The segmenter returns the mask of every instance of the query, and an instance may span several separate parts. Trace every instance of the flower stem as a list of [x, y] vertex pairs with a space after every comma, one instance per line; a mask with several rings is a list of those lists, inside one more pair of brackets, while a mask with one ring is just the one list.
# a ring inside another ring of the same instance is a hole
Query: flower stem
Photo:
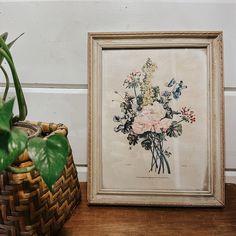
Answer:
[[136, 100], [137, 106], [138, 104], [137, 95], [136, 88], [134, 85], [133, 89], [134, 87], [134, 92]]
[[[156, 139], [153, 135], [152, 137], [152, 133], [148, 135], [148, 138], [152, 141], [152, 145], [153, 144], [151, 149], [152, 155], [151, 167], [149, 171], [150, 173], [153, 169], [153, 168], [155, 164], [155, 171], [159, 171], [158, 172], [159, 175], [162, 169], [162, 171], [163, 175], [165, 171], [165, 164], [167, 169], [168, 174], [171, 174], [170, 167], [168, 162], [163, 152], [163, 139], [162, 141], [157, 138]], [[158, 163], [158, 157], [160, 161], [159, 162], [159, 166]]]
[[[161, 167], [164, 174], [164, 163], [162, 157], [160, 147], [159, 149], [158, 145], [155, 145], [156, 152], [158, 157], [159, 157], [160, 161], [160, 164], [158, 169], [158, 173], [159, 175], [161, 171]], [[160, 141], [158, 140], [159, 145], [160, 143]]]
[[161, 156], [162, 156], [167, 168], [168, 174], [171, 174], [170, 167], [168, 162], [162, 150], [163, 150], [163, 140], [161, 143]]
[[184, 119], [181, 120], [176, 123], [177, 124], [178, 124], [184, 121]]
[[166, 158], [164, 154], [162, 156], [164, 160], [165, 164], [166, 163], [168, 174], [171, 174], [170, 167], [168, 161], [167, 162]]
[[157, 157], [155, 157], [154, 149], [154, 145], [152, 150], [151, 148], [152, 155], [152, 159], [150, 171], [152, 171], [155, 164], [155, 169], [157, 169], [158, 168]]
[[158, 170], [158, 174], [160, 174], [161, 168], [162, 166], [163, 175], [164, 173], [164, 164], [162, 156], [160, 156], [160, 165]]

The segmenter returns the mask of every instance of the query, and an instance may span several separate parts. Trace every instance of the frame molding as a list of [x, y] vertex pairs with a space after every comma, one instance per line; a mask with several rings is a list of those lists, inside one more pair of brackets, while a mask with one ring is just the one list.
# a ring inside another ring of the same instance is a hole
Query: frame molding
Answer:
[[[176, 206], [224, 206], [225, 199], [224, 180], [224, 97], [223, 74], [223, 33], [220, 31], [211, 31], [203, 32], [137, 32], [93, 33], [89, 33], [88, 38], [88, 102], [89, 121], [88, 150], [89, 159], [88, 188], [88, 200], [89, 204], [128, 205], [153, 205]], [[101, 163], [102, 154], [101, 145], [101, 116], [101, 106], [102, 102], [100, 93], [102, 89], [101, 84], [102, 72], [101, 67], [102, 50], [126, 48], [130, 49], [134, 48], [138, 49], [155, 48], [177, 48], [181, 48], [185, 47], [190, 48], [207, 48], [208, 54], [208, 73], [209, 79], [208, 102], [210, 110], [209, 131], [209, 138], [208, 142], [210, 147], [209, 154], [210, 158], [209, 162], [210, 170], [210, 183], [211, 189], [207, 192], [193, 191], [172, 193], [174, 192], [154, 192], [146, 191], [138, 192], [133, 191], [103, 190], [101, 183], [101, 172], [102, 168]], [[163, 202], [163, 194], [166, 198]]]

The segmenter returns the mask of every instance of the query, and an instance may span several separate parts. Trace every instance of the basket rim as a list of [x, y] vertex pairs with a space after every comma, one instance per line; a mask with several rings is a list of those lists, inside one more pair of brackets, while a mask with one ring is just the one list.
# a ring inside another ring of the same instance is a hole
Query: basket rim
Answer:
[[[68, 129], [64, 124], [60, 123], [39, 122], [37, 122], [25, 120], [26, 121], [16, 122], [16, 124], [23, 124], [23, 125], [28, 127], [28, 125], [36, 127], [38, 127], [41, 131], [39, 136], [46, 138], [54, 134], [60, 134], [66, 137], [67, 138], [68, 133]], [[10, 172], [17, 174], [21, 174], [28, 173], [35, 170], [35, 167], [32, 161], [29, 157], [28, 152], [26, 147], [23, 152], [12, 165], [7, 168]], [[29, 162], [29, 166], [17, 166], [17, 164], [20, 165], [25, 162]], [[69, 143], [69, 148], [70, 150], [68, 156], [71, 154], [71, 149]], [[28, 137], [29, 140], [32, 137]]]

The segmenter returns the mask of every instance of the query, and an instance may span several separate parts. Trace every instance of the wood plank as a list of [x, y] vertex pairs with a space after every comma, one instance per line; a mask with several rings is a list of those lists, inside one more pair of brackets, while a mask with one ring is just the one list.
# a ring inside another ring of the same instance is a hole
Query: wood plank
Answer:
[[225, 92], [225, 167], [228, 169], [236, 169], [236, 138], [235, 131], [236, 111], [235, 107], [236, 101], [236, 91], [227, 91], [229, 92]]
[[[74, 160], [76, 164], [87, 164], [87, 90], [79, 89], [68, 89], [34, 88], [24, 88], [25, 96], [27, 103], [28, 109], [28, 113], [27, 120], [38, 121], [52, 122], [57, 123], [62, 123], [66, 125], [69, 129], [69, 133], [68, 137], [73, 150]], [[14, 96], [14, 91], [11, 87], [10, 91], [9, 96]], [[17, 109], [15, 109], [14, 113], [17, 114]], [[0, 92], [4, 91], [0, 87]]]
[[30, 120], [53, 122], [60, 123], [64, 123], [68, 127], [69, 133], [68, 137], [73, 150], [74, 160], [76, 164], [82, 164], [87, 163], [87, 108], [86, 104], [87, 96], [86, 91], [82, 90], [75, 90], [73, 91], [69, 89], [68, 90], [58, 89], [57, 90], [53, 89], [26, 89], [26, 98], [28, 105], [29, 113], [27, 119]]
[[[42, 88], [24, 88], [29, 110], [28, 120], [42, 120], [50, 122], [52, 121], [65, 123], [69, 128], [69, 137], [73, 149], [75, 161], [76, 164], [80, 164], [87, 165], [87, 89], [64, 89]], [[225, 147], [226, 153], [225, 157], [227, 169], [236, 169], [236, 138], [234, 129], [231, 128], [235, 126], [236, 114], [236, 110], [233, 109], [236, 103], [236, 91], [226, 91], [225, 95]], [[10, 89], [11, 96], [13, 96], [13, 89]], [[0, 89], [0, 93], [4, 90]]]
[[[49, 89], [43, 88], [29, 89], [25, 89], [29, 108], [29, 114], [28, 119], [37, 120], [46, 119], [46, 121], [63, 122], [69, 127], [69, 136], [75, 157], [75, 163], [86, 165], [87, 163], [87, 89], [80, 90], [66, 89]], [[236, 110], [232, 108], [236, 105], [236, 91], [226, 91], [225, 94], [225, 167], [228, 169], [236, 169], [236, 137], [234, 129], [233, 129], [236, 118]], [[39, 110], [37, 104], [41, 103], [43, 105]], [[61, 103], [63, 106], [66, 112], [63, 112]]]
[[203, 235], [210, 236], [216, 235], [235, 236], [236, 228], [236, 185], [232, 184], [226, 184], [226, 205], [224, 209], [214, 208], [174, 208], [152, 207], [122, 207], [100, 206], [88, 206], [86, 199], [86, 184], [81, 182], [82, 197], [82, 201], [70, 219], [65, 224], [58, 236], [78, 236], [76, 235], [91, 236], [95, 235], [98, 236], [119, 236], [123, 235], [148, 236], [158, 235], [165, 236], [170, 236], [174, 235], [185, 236]]
[[25, 1], [18, 2], [10, 1], [0, 1], [0, 7], [1, 11], [0, 18], [0, 25], [1, 31], [9, 31], [12, 38], [23, 32], [27, 33], [17, 42], [17, 46], [12, 48], [15, 56], [15, 60], [22, 82], [29, 83], [58, 83], [87, 84], [87, 32], [92, 31], [149, 31], [172, 30], [223, 30], [225, 43], [224, 47], [225, 53], [225, 85], [228, 87], [236, 86], [236, 72], [235, 68], [236, 56], [235, 52], [236, 48], [235, 40], [236, 36], [235, 17], [236, 4], [232, 1], [226, 1], [219, 4], [219, 0], [203, 2], [189, 1], [153, 1], [149, 2], [132, 0], [134, 1]]

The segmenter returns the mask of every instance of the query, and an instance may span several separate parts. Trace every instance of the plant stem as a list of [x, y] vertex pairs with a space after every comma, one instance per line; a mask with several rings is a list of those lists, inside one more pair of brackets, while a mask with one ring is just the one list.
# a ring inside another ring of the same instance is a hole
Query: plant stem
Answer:
[[[161, 141], [157, 138], [153, 137], [152, 134], [150, 134], [147, 136], [151, 139], [153, 146], [153, 148], [151, 148], [152, 156], [151, 166], [150, 171], [152, 171], [155, 164], [155, 170], [156, 172], [158, 168], [158, 174], [160, 174], [162, 168], [162, 172], [164, 175], [165, 170], [165, 166], [166, 165], [168, 173], [169, 174], [171, 174], [170, 167], [168, 162], [163, 152], [163, 140]], [[158, 157], [160, 161], [159, 166], [157, 162], [157, 160], [158, 162]], [[157, 139], [157, 144], [156, 142]], [[165, 163], [165, 165], [163, 164]]]
[[5, 77], [6, 82], [5, 85], [5, 89], [2, 100], [5, 102], [5, 100], [6, 100], [9, 89], [9, 78], [5, 69], [0, 65], [0, 69], [1, 69]]
[[154, 149], [155, 151], [154, 145], [155, 147], [155, 141], [153, 140], [151, 135], [148, 135], [148, 136], [151, 140], [153, 144], [153, 148], [151, 150], [152, 154], [152, 158], [151, 167], [149, 172], [153, 170], [153, 166], [155, 165], [155, 169], [157, 169], [158, 168], [157, 159], [155, 156]]
[[164, 154], [162, 154], [163, 159], [166, 164], [168, 172], [168, 174], [171, 174], [170, 167], [168, 161], [167, 162], [166, 158]]
[[157, 158], [155, 156], [154, 149], [154, 145], [152, 150], [151, 148], [152, 156], [152, 160], [151, 167], [150, 171], [152, 171], [155, 164], [155, 169], [159, 168], [158, 167]]
[[176, 123], [177, 124], [178, 124], [184, 121], [184, 119], [181, 120]]
[[[159, 156], [160, 164], [158, 169], [158, 173], [159, 175], [162, 167], [162, 169], [164, 174], [164, 164], [162, 159], [161, 152], [160, 148], [157, 147], [159, 146], [155, 144], [155, 148], [158, 158]], [[159, 143], [160, 143], [159, 139], [158, 142]], [[154, 141], [155, 143], [155, 140]]]
[[[156, 152], [156, 158], [154, 154], [153, 153], [155, 163], [152, 164], [152, 168], [151, 169], [153, 168], [154, 164], [156, 164], [155, 167], [155, 171], [156, 171], [158, 167], [158, 162], [157, 164], [158, 158], [160, 159], [160, 155], [158, 152], [158, 148], [155, 142], [155, 138], [150, 135], [150, 139], [152, 140], [153, 144], [153, 150], [157, 151]], [[159, 169], [160, 169], [163, 164], [161, 161], [162, 160], [160, 160]]]
[[[171, 174], [170, 167], [168, 161], [166, 159], [165, 154], [164, 156], [163, 151], [161, 151], [161, 156], [163, 157], [164, 161], [166, 164], [168, 172], [168, 174]], [[161, 143], [161, 150], [163, 150], [163, 140]]]
[[[156, 148], [158, 152], [157, 151], [160, 161], [160, 163], [163, 169], [163, 174], [164, 172], [164, 164], [165, 162], [167, 169], [169, 175], [171, 173], [170, 168], [168, 161], [167, 161], [165, 156], [163, 152], [163, 141], [159, 141], [158, 139], [158, 143], [160, 144], [159, 148], [157, 144], [156, 147]], [[159, 174], [161, 169], [159, 167], [158, 174]], [[164, 159], [164, 163], [163, 161]]]
[[137, 106], [138, 104], [137, 95], [136, 88], [134, 85], [133, 89], [134, 87], [134, 92], [136, 100]]
[[154, 163], [153, 165], [154, 161], [154, 158], [155, 160], [153, 149], [151, 149], [152, 155], [151, 167], [149, 171], [150, 173], [153, 169]]
[[153, 169], [153, 151], [151, 149], [152, 154], [151, 167], [149, 171], [150, 173]]
[[164, 163], [161, 155], [160, 157], [160, 163], [161, 163], [158, 170], [158, 174], [160, 174], [161, 168], [162, 166], [162, 171], [164, 175]]
[[[17, 73], [13, 62], [10, 55], [10, 58], [9, 56], [1, 47], [0, 49], [0, 53], [7, 61], [9, 65], [11, 70], [14, 83], [16, 93], [17, 97], [18, 104], [19, 110], [19, 116], [15, 117], [15, 121], [23, 120], [26, 118], [27, 114], [27, 107], [26, 103], [22, 89]], [[10, 54], [9, 50], [8, 51]], [[0, 38], [1, 40], [1, 36]]]
[[[12, 61], [12, 57], [9, 49], [2, 37], [0, 37], [0, 45], [3, 50], [8, 56]], [[3, 56], [4, 58], [4, 55]]]

